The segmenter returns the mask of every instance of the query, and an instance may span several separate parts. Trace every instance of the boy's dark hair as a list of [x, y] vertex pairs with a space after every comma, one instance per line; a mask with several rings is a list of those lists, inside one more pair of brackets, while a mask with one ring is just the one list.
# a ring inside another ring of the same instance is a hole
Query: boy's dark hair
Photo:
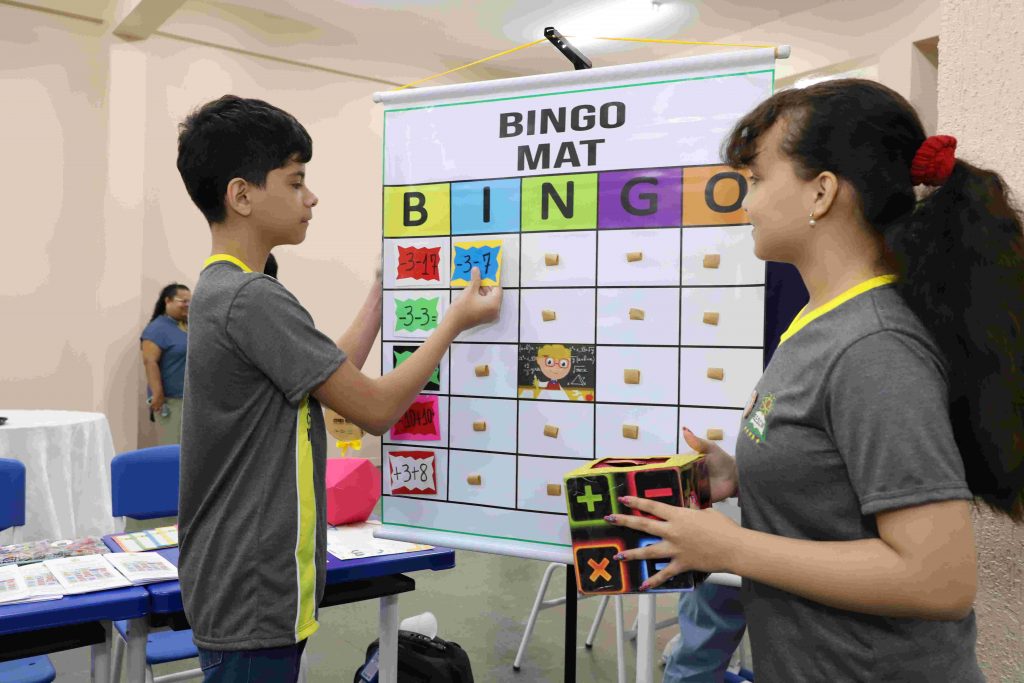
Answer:
[[949, 410], [955, 438], [972, 492], [993, 508], [1024, 522], [1024, 279], [1024, 239], [1021, 216], [1012, 205], [1006, 185], [998, 174], [958, 159], [948, 181], [921, 201], [916, 200], [910, 166], [926, 135], [915, 109], [900, 95], [879, 83], [857, 79], [842, 79], [779, 92], [742, 118], [724, 143], [723, 158], [734, 167], [747, 167], [757, 154], [757, 141], [777, 120], [785, 127], [782, 151], [795, 163], [799, 174], [808, 181], [824, 170], [833, 172], [854, 187], [863, 217], [884, 239], [898, 266], [897, 290], [935, 338], [949, 365]]
[[256, 186], [264, 187], [268, 172], [283, 167], [291, 158], [306, 164], [312, 157], [312, 141], [307, 131], [292, 115], [261, 100], [240, 98], [233, 95], [225, 95], [193, 111], [179, 126], [177, 167], [192, 200], [210, 223], [222, 222], [226, 217], [225, 194], [228, 183], [234, 178], [239, 177]]
[[278, 272], [278, 263], [275, 256], [271, 253], [269, 253], [264, 268], [264, 274], [265, 274], [276, 279]]

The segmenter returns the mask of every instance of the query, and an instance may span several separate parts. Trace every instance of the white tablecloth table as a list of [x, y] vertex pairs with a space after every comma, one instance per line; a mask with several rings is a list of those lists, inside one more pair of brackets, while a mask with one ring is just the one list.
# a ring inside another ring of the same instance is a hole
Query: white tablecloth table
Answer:
[[18, 459], [26, 465], [26, 525], [0, 534], [0, 542], [8, 543], [42, 539], [57, 540], [112, 533], [116, 531], [111, 512], [110, 463], [115, 453], [109, 425], [105, 416], [99, 413], [43, 410], [11, 410], [0, 408], [0, 415], [7, 418], [6, 424], [0, 427], [0, 457]]

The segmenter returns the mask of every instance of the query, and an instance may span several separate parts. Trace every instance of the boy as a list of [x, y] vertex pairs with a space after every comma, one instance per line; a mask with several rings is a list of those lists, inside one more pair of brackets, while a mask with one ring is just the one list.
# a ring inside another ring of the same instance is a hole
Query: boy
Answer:
[[177, 166], [191, 198], [211, 225], [212, 248], [193, 295], [181, 453], [179, 515], [180, 552], [179, 569], [184, 605], [207, 681], [295, 680], [306, 639], [317, 630], [317, 605], [323, 593], [326, 538], [325, 497], [326, 438], [321, 403], [378, 436], [401, 416], [433, 372], [454, 337], [465, 329], [498, 318], [501, 289], [480, 288], [479, 270], [474, 269], [473, 282], [451, 306], [434, 333], [406, 362], [382, 378], [369, 378], [359, 371], [377, 334], [382, 307], [379, 277], [351, 328], [335, 344], [316, 329], [308, 312], [278, 281], [262, 274], [270, 250], [278, 245], [302, 243], [318, 199], [305, 183], [305, 165], [312, 157], [312, 142], [306, 130], [289, 114], [262, 101], [225, 96], [198, 109], [181, 124]]

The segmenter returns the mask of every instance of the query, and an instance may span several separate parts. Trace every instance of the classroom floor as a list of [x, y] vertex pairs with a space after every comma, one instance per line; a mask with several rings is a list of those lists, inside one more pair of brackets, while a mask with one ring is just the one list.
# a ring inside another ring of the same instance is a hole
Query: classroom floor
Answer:
[[[512, 665], [545, 565], [541, 562], [459, 551], [454, 569], [438, 572], [414, 572], [417, 590], [399, 598], [401, 619], [431, 610], [439, 622], [439, 636], [459, 643], [469, 653], [475, 680], [484, 683], [562, 682], [564, 606], [541, 611], [520, 672], [513, 672]], [[358, 666], [364, 661], [365, 647], [377, 637], [378, 601], [332, 607], [321, 611], [321, 628], [311, 639], [307, 648], [308, 679], [309, 683], [350, 682]], [[616, 681], [614, 611], [609, 604], [592, 650], [583, 646], [599, 602], [597, 598], [580, 601], [578, 611], [577, 680], [598, 683]], [[51, 655], [60, 681], [89, 681], [89, 654], [86, 648]], [[676, 596], [664, 595], [658, 598], [657, 616], [659, 621], [675, 616]], [[195, 661], [156, 666], [156, 676], [197, 666]], [[551, 582], [549, 598], [565, 593], [564, 572], [558, 571]], [[672, 626], [658, 632], [657, 655], [678, 629]], [[627, 679], [634, 680], [635, 646], [627, 643]], [[637, 609], [636, 598], [626, 598], [626, 628], [631, 624]], [[656, 668], [656, 679], [660, 680], [660, 668]]]

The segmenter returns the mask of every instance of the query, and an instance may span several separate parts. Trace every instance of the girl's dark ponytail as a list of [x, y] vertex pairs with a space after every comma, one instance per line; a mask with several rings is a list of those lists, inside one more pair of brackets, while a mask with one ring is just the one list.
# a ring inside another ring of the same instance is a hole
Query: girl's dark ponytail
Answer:
[[886, 234], [901, 271], [897, 289], [932, 334], [947, 359], [950, 370], [950, 408], [954, 435], [963, 460], [970, 489], [983, 501], [1019, 521], [1024, 520], [1024, 338], [1024, 235], [1020, 216], [1011, 203], [1006, 186], [998, 174], [958, 159], [947, 181], [920, 202], [908, 222]]

